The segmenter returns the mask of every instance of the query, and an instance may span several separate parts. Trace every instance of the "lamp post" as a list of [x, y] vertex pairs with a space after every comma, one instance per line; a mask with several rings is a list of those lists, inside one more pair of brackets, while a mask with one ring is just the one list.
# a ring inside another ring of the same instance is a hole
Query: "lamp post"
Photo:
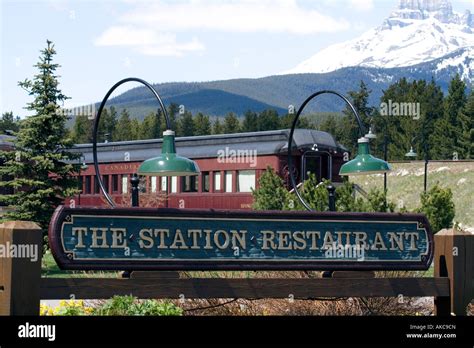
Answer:
[[78, 184], [80, 189], [78, 195], [78, 205], [81, 205], [81, 199], [82, 187], [81, 174], [83, 170], [87, 170], [88, 168], [87, 164], [85, 162], [85, 158], [82, 154], [79, 159], [79, 165], [78, 180]]
[[131, 182], [136, 187], [132, 189], [132, 206], [138, 206], [138, 189], [139, 175], [150, 176], [183, 176], [198, 175], [200, 171], [197, 163], [189, 159], [176, 154], [175, 139], [175, 132], [171, 130], [171, 123], [166, 109], [158, 93], [151, 84], [139, 78], [131, 77], [119, 81], [108, 91], [100, 105], [94, 122], [93, 141], [93, 156], [96, 179], [102, 192], [110, 206], [115, 207], [115, 203], [105, 188], [100, 173], [97, 155], [97, 137], [100, 119], [101, 114], [108, 99], [115, 89], [121, 85], [128, 82], [137, 82], [142, 84], [148, 88], [153, 94], [158, 102], [165, 118], [166, 126], [166, 130], [163, 134], [162, 153], [158, 156], [144, 161], [138, 169], [138, 176], [135, 172]]
[[[423, 142], [424, 160], [424, 192], [428, 191], [427, 190], [427, 181], [428, 161], [428, 152], [429, 150], [427, 141], [425, 139], [424, 134], [422, 137]], [[409, 152], [405, 154], [405, 156], [411, 158], [415, 158], [417, 157], [417, 153], [415, 152], [413, 148], [413, 144], [415, 139], [418, 138], [418, 135], [412, 138]]]
[[[370, 155], [369, 146], [369, 139], [364, 136], [365, 133], [361, 118], [354, 107], [347, 98], [337, 92], [329, 90], [322, 90], [311, 95], [305, 100], [298, 110], [293, 121], [289, 136], [288, 145], [288, 167], [290, 179], [294, 190], [299, 200], [307, 210], [311, 211], [312, 209], [308, 203], [304, 199], [297, 188], [296, 180], [293, 173], [292, 149], [293, 143], [293, 136], [299, 118], [303, 110], [310, 101], [320, 95], [325, 94], [330, 94], [335, 95], [342, 99], [349, 107], [356, 119], [359, 127], [359, 131], [361, 138], [358, 139], [358, 154], [354, 159], [344, 164], [340, 169], [339, 175], [343, 176], [363, 174], [384, 173], [391, 169], [387, 162]], [[334, 199], [335, 199], [333, 187], [328, 187], [330, 202], [330, 209], [335, 208]], [[374, 134], [369, 131], [368, 135]]]

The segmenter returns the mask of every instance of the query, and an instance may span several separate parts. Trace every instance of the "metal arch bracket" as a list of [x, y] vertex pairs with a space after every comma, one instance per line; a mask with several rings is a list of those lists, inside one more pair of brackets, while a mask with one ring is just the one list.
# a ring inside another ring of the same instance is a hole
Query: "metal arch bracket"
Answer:
[[360, 116], [355, 108], [347, 98], [341, 94], [337, 92], [330, 90], [323, 90], [314, 93], [307, 98], [300, 107], [297, 112], [293, 121], [289, 136], [288, 143], [288, 164], [290, 180], [294, 191], [298, 198], [305, 208], [309, 211], [313, 210], [310, 206], [304, 199], [300, 193], [297, 187], [296, 181], [292, 171], [293, 165], [292, 157], [293, 139], [295, 129], [300, 116], [303, 110], [310, 101], [320, 95], [325, 94], [332, 94], [337, 96], [344, 100], [344, 101], [349, 107], [356, 118], [361, 136], [365, 135], [365, 129], [362, 122]]
[[166, 109], [163, 103], [161, 98], [158, 93], [151, 84], [142, 79], [134, 77], [130, 77], [121, 80], [114, 85], [107, 93], [101, 103], [94, 122], [93, 137], [92, 145], [93, 143], [93, 156], [95, 172], [96, 179], [103, 194], [107, 201], [111, 207], [116, 207], [116, 206], [112, 198], [107, 192], [101, 177], [98, 163], [97, 152], [97, 137], [100, 119], [101, 114], [110, 95], [121, 85], [128, 82], [138, 82], [142, 84], [148, 88], [154, 95], [158, 101], [161, 109], [165, 118], [167, 129], [171, 129], [171, 123]]

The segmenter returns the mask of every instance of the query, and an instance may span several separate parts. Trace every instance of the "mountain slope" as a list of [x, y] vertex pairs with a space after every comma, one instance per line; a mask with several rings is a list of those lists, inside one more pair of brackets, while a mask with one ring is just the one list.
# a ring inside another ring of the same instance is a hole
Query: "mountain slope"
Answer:
[[[369, 103], [377, 106], [384, 89], [401, 78], [431, 80], [433, 77], [446, 93], [450, 79], [457, 73], [467, 77], [474, 81], [474, 53], [472, 49], [460, 49], [441, 58], [409, 67], [388, 69], [367, 67], [350, 67], [327, 73], [317, 74], [298, 74], [273, 76], [256, 79], [238, 79], [196, 83], [179, 82], [158, 84], [153, 85], [163, 98], [166, 105], [172, 102], [184, 105], [186, 109], [194, 113], [201, 112], [216, 116], [222, 116], [231, 111], [241, 115], [247, 110], [259, 111], [268, 108], [274, 108], [281, 114], [285, 113], [289, 105], [299, 106], [310, 94], [323, 89], [331, 89], [346, 94], [352, 90], [357, 90], [362, 79], [372, 91]], [[119, 108], [126, 107], [132, 110], [135, 117], [141, 118], [149, 112], [155, 110], [157, 105], [150, 93], [145, 87], [137, 87], [122, 94], [110, 100], [108, 105], [114, 105]], [[340, 111], [344, 106], [337, 97], [330, 96], [323, 96], [308, 104], [305, 111]]]

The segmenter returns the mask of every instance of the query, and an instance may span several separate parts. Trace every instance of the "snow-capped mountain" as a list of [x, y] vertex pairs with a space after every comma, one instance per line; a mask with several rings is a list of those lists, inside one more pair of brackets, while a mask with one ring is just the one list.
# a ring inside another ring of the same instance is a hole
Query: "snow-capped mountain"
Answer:
[[391, 13], [381, 26], [370, 30], [354, 40], [330, 46], [283, 74], [310, 73], [324, 73], [334, 71], [346, 67], [355, 67], [394, 68], [411, 66], [436, 60], [437, 64], [435, 72], [455, 67], [462, 76], [469, 80], [474, 80], [474, 63], [472, 59], [474, 51], [474, 15], [467, 9], [463, 15], [453, 11], [451, 4], [448, 0], [401, 0], [397, 9]]

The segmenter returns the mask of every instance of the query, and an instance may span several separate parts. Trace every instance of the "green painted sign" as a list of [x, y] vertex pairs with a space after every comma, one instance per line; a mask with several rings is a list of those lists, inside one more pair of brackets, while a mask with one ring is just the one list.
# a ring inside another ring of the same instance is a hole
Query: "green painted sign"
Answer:
[[276, 212], [260, 212], [193, 210], [123, 208], [109, 209], [72, 209], [60, 207], [56, 212], [50, 227], [50, 241], [54, 256], [63, 268], [76, 269], [242, 269], [426, 269], [431, 262], [433, 250], [431, 233], [425, 217], [421, 215], [346, 213]]

